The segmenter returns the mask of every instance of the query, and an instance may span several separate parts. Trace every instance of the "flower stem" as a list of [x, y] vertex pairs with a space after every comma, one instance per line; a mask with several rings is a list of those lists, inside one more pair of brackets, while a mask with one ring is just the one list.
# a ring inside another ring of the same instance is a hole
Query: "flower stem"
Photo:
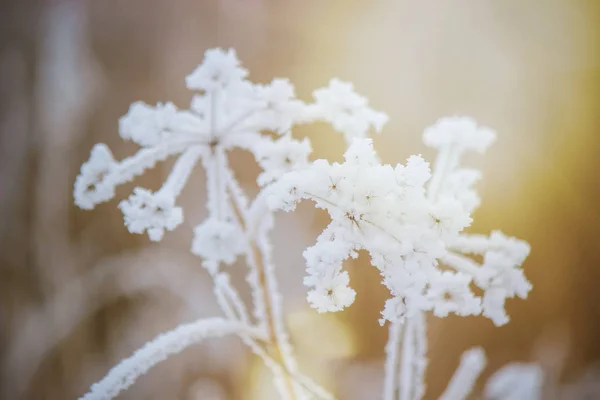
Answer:
[[256, 280], [250, 280], [253, 291], [260, 293], [261, 301], [261, 309], [259, 313], [262, 317], [262, 321], [266, 326], [271, 353], [274, 360], [284, 366], [284, 381], [285, 393], [281, 393], [285, 399], [295, 400], [297, 398], [294, 386], [294, 380], [291, 375], [295, 372], [296, 363], [291, 354], [291, 346], [287, 338], [281, 313], [281, 301], [278, 295], [277, 284], [274, 274], [270, 271], [265, 257], [268, 261], [268, 246], [260, 246], [257, 240], [250, 235], [248, 231], [245, 214], [235, 200], [235, 193], [230, 193], [232, 210], [241, 227], [248, 236], [249, 246], [249, 261], [256, 275]]

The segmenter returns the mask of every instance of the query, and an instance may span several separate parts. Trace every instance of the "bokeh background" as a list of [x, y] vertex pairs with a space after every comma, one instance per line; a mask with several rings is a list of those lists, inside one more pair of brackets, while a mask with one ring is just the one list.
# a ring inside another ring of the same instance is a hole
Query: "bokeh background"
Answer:
[[[136, 149], [118, 138], [117, 121], [133, 101], [171, 101], [184, 108], [191, 98], [182, 79], [200, 62], [206, 48], [233, 46], [255, 82], [266, 82], [275, 77], [289, 77], [303, 100], [334, 76], [349, 81], [392, 119], [374, 143], [385, 162], [396, 163], [417, 152], [431, 159], [434, 154], [420, 143], [421, 130], [443, 115], [467, 114], [498, 131], [498, 140], [485, 157], [470, 157], [467, 161], [485, 172], [479, 187], [483, 201], [470, 231], [487, 233], [495, 228], [531, 242], [532, 252], [524, 267], [535, 288], [527, 301], [511, 300], [508, 305], [511, 322], [500, 329], [484, 318], [449, 318], [429, 321], [430, 357], [427, 399], [435, 399], [444, 388], [464, 350], [475, 345], [484, 345], [490, 360], [485, 376], [509, 361], [538, 361], [546, 368], [548, 385], [571, 385], [576, 400], [599, 379], [600, 327], [600, 2], [594, 0], [457, 0], [447, 1], [363, 0], [102, 0], [4, 0], [0, 6], [0, 344], [1, 363], [0, 394], [3, 399], [75, 399], [115, 363], [161, 332], [198, 317], [219, 315], [208, 277], [189, 250], [193, 226], [203, 219], [204, 179], [199, 170], [181, 197], [187, 222], [158, 245], [126, 231], [115, 200], [87, 213], [73, 207], [72, 185], [94, 142], [106, 142], [120, 159]], [[318, 316], [304, 302], [302, 249], [313, 242], [327, 218], [306, 204], [296, 214], [279, 216], [275, 233], [276, 257], [291, 334], [303, 370], [344, 399], [378, 399], [383, 373], [383, 349], [388, 331], [376, 323], [387, 294], [365, 256], [347, 264], [358, 295], [356, 303], [344, 313]], [[268, 374], [234, 337], [201, 344], [157, 367], [124, 394], [122, 399], [271, 399]], [[343, 139], [322, 124], [296, 130], [297, 137], [310, 136], [317, 157], [341, 158]], [[258, 168], [246, 154], [234, 154], [239, 177], [251, 192]], [[167, 162], [135, 182], [142, 187], [157, 188], [171, 165]], [[244, 265], [231, 267], [239, 285], [243, 285]], [[120, 188], [117, 198], [126, 198], [133, 185]]]

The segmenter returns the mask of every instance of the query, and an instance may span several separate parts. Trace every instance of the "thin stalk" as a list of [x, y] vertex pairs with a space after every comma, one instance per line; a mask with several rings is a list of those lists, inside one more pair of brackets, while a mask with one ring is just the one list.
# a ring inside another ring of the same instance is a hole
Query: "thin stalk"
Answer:
[[383, 400], [395, 400], [398, 387], [397, 379], [398, 377], [398, 362], [401, 336], [402, 334], [403, 324], [399, 322], [395, 322], [390, 324], [388, 332], [388, 341], [385, 349], [386, 353], [385, 372]]
[[399, 391], [400, 389], [399, 398], [401, 400], [410, 400], [413, 392], [414, 380], [414, 352], [415, 350], [413, 334], [414, 336], [414, 322], [412, 318], [410, 318], [405, 321], [404, 335], [402, 343], [402, 348], [400, 372]]
[[[291, 354], [283, 350], [291, 348], [283, 329], [283, 324], [280, 320], [278, 324], [277, 318], [282, 319], [283, 317], [274, 310], [281, 310], [281, 304], [278, 304], [280, 300], [273, 297], [273, 291], [277, 286], [274, 276], [266, 271], [264, 260], [265, 254], [254, 238], [248, 237], [249, 245], [249, 260], [256, 274], [256, 285], [253, 289], [259, 292], [262, 298], [262, 302], [263, 309], [261, 313], [264, 317], [264, 322], [266, 326], [268, 337], [268, 341], [271, 345], [272, 358], [278, 363], [284, 365], [286, 370], [284, 374], [285, 387], [286, 393], [282, 393], [287, 398], [293, 400], [297, 398], [294, 386], [294, 380], [291, 375], [295, 369], [295, 360], [291, 360]], [[235, 201], [231, 201], [231, 207], [243, 231], [247, 233], [247, 226], [246, 219], [244, 214]], [[232, 193], [230, 197], [235, 200], [236, 196]]]

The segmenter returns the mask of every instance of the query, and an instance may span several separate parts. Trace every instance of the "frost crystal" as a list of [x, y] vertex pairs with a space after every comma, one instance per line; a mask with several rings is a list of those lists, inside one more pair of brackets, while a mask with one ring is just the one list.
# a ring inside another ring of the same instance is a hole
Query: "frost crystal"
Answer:
[[355, 298], [356, 292], [348, 286], [349, 282], [349, 277], [348, 273], [344, 271], [333, 276], [325, 277], [320, 281], [315, 283], [315, 288], [309, 292], [307, 297], [310, 304], [320, 312], [326, 312], [339, 311], [353, 303]]
[[220, 221], [216, 219], [210, 218], [199, 225], [194, 229], [194, 237], [192, 245], [192, 252], [210, 263], [219, 263], [232, 264], [238, 255], [242, 253], [245, 249], [245, 239], [242, 232], [236, 225], [229, 221]]
[[495, 139], [495, 133], [488, 128], [484, 127], [478, 127], [476, 121], [467, 117], [447, 117], [441, 119], [434, 125], [426, 129], [423, 135], [423, 141], [427, 146], [437, 148], [438, 150], [454, 148], [460, 152], [467, 150], [473, 150], [483, 154]]
[[136, 102], [131, 105], [128, 114], [121, 118], [119, 122], [119, 133], [122, 138], [131, 140], [141, 146], [153, 146], [158, 144], [167, 133], [169, 126], [177, 111], [175, 107], [171, 102], [165, 105], [159, 104], [155, 107], [150, 106], [142, 102]]
[[189, 89], [211, 92], [220, 89], [224, 89], [233, 84], [240, 83], [248, 74], [247, 70], [241, 67], [234, 50], [230, 48], [227, 52], [221, 49], [212, 49], [205, 52], [204, 62], [194, 70], [191, 74], [186, 77], [186, 84]]
[[333, 128], [344, 134], [346, 141], [350, 144], [354, 137], [366, 137], [370, 128], [373, 127], [376, 132], [380, 132], [388, 120], [388, 116], [381, 112], [371, 109], [366, 98], [356, 93], [351, 83], [345, 82], [338, 79], [332, 79], [328, 87], [315, 90], [313, 94], [315, 99], [315, 103], [307, 108], [306, 114], [310, 120], [320, 119], [332, 124]]
[[293, 171], [306, 165], [308, 161], [308, 156], [312, 150], [310, 142], [307, 138], [301, 141], [295, 140], [290, 135], [286, 135], [275, 141], [267, 139], [258, 141], [254, 147], [253, 152], [260, 166], [263, 168], [264, 172], [259, 175], [257, 181], [261, 187], [276, 180], [281, 177], [284, 173]]
[[[331, 163], [319, 159], [307, 167], [286, 174], [269, 188], [271, 208], [291, 211], [300, 199], [312, 199], [318, 207], [328, 211], [332, 221], [318, 238], [316, 244], [305, 252], [308, 275], [304, 283], [311, 288], [308, 298], [310, 303], [320, 311], [335, 311], [352, 304], [355, 294], [344, 296], [345, 301], [331, 301], [331, 288], [342, 288], [349, 293], [348, 280], [342, 271], [342, 262], [360, 250], [368, 250], [373, 265], [381, 271], [384, 284], [393, 296], [386, 304], [382, 314], [383, 320], [398, 321], [422, 311], [432, 311], [441, 318], [451, 313], [463, 316], [483, 314], [500, 326], [508, 321], [504, 308], [504, 299], [516, 296], [525, 298], [531, 286], [519, 268], [530, 250], [526, 243], [494, 231], [490, 237], [466, 235], [461, 232], [472, 223], [470, 213], [480, 201], [471, 186], [479, 175], [459, 167], [460, 156], [467, 150], [484, 151], [494, 139], [494, 135], [488, 128], [480, 128], [470, 119], [462, 118], [443, 119], [423, 133], [425, 143], [438, 149], [440, 153], [432, 174], [427, 163], [419, 156], [412, 156], [405, 165], [381, 165], [373, 149], [371, 140], [355, 138], [345, 154], [345, 163]], [[463, 253], [479, 253], [485, 257], [481, 266]], [[477, 286], [484, 291], [483, 298], [474, 294], [472, 286]]]
[[134, 189], [134, 192], [129, 199], [121, 202], [119, 206], [123, 213], [125, 218], [125, 224], [131, 233], [140, 233], [147, 232], [151, 240], [158, 241], [162, 239], [165, 229], [169, 231], [175, 229], [183, 220], [182, 209], [174, 206], [174, 198], [158, 193], [155, 194], [145, 189], [139, 187]]

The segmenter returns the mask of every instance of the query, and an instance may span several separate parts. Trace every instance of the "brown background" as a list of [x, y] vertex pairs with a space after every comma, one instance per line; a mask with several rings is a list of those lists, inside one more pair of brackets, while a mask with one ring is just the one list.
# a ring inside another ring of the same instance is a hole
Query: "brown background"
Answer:
[[[277, 76], [290, 77], [302, 99], [335, 76], [355, 83], [356, 89], [392, 118], [382, 135], [374, 143], [385, 162], [396, 163], [417, 152], [430, 159], [434, 155], [420, 143], [420, 132], [442, 115], [468, 114], [498, 131], [498, 140], [485, 157], [470, 157], [467, 162], [483, 169], [482, 206], [474, 215], [473, 233], [498, 229], [531, 242], [533, 252], [524, 267], [535, 288], [527, 301], [513, 300], [507, 304], [512, 323], [499, 329], [483, 318], [431, 320], [429, 332], [431, 353], [427, 398], [437, 398], [466, 348], [483, 344], [491, 360], [486, 375], [510, 360], [540, 360], [564, 382], [572, 382], [600, 358], [600, 161], [600, 3], [593, 0], [463, 0], [445, 1], [189, 0], [14, 1], [0, 5], [0, 347], [2, 358], [1, 396], [7, 399], [76, 399], [114, 363], [160, 332], [193, 318], [219, 314], [206, 276], [188, 250], [193, 226], [203, 219], [204, 186], [200, 170], [182, 195], [187, 221], [158, 245], [127, 233], [115, 200], [88, 213], [72, 206], [72, 184], [93, 143], [106, 142], [120, 159], [136, 149], [118, 138], [117, 121], [132, 101], [171, 101], [184, 108], [191, 97], [182, 80], [201, 60], [205, 50], [214, 46], [234, 47], [255, 82], [266, 82]], [[302, 248], [311, 243], [327, 218], [305, 203], [295, 215], [281, 215], [277, 225], [276, 258], [285, 293], [288, 321], [303, 369], [346, 400], [378, 398], [387, 330], [376, 323], [387, 294], [364, 256], [348, 266], [359, 298], [350, 310], [336, 315], [316, 315], [304, 303]], [[222, 399], [269, 399], [268, 375], [234, 338], [199, 346], [157, 367], [121, 397], [133, 399], [209, 399], [208, 391], [222, 392]], [[317, 156], [340, 159], [344, 141], [324, 125], [298, 128], [297, 136], [309, 135]], [[233, 154], [239, 177], [252, 192], [256, 167], [247, 154]], [[168, 170], [168, 162], [135, 181], [139, 185], [156, 189]], [[239, 264], [232, 272], [243, 286], [244, 266]], [[116, 197], [125, 198], [133, 187], [127, 184]]]

